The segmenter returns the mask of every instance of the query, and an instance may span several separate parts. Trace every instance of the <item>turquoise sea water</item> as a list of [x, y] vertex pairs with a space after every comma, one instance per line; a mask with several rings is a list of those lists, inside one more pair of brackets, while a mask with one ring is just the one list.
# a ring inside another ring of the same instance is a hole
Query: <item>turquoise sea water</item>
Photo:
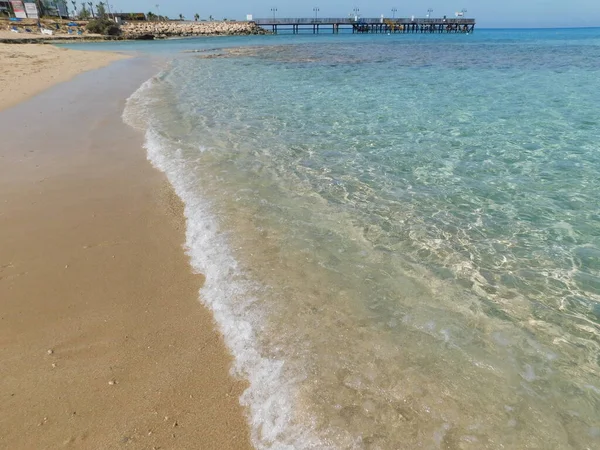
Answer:
[[166, 68], [130, 98], [123, 118], [145, 132], [149, 160], [165, 172], [186, 205], [188, 252], [195, 268], [207, 276], [200, 298], [211, 308], [235, 358], [234, 372], [251, 382], [240, 401], [246, 405], [256, 448], [475, 449], [600, 449], [600, 30], [481, 30], [473, 35], [324, 36], [230, 38], [119, 45], [124, 49], [174, 56]]

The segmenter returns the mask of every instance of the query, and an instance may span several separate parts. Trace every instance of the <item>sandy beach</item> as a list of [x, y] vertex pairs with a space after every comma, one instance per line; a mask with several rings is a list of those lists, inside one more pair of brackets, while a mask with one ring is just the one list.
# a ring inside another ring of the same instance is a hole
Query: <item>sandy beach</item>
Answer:
[[83, 72], [99, 68], [117, 60], [127, 58], [127, 55], [103, 52], [73, 51], [42, 44], [0, 44], [0, 65], [2, 69], [0, 73], [0, 110], [12, 106], [25, 99], [39, 93], [55, 84], [66, 81]]
[[2, 136], [0, 152], [0, 448], [15, 449], [69, 448], [86, 449], [128, 448], [151, 449], [250, 449], [248, 427], [238, 399], [246, 384], [229, 376], [231, 358], [208, 310], [197, 300], [203, 277], [193, 274], [183, 249], [185, 227], [181, 204], [163, 175], [147, 162], [140, 133], [122, 124], [121, 115], [126, 98], [157, 70], [151, 64], [135, 59], [124, 59], [122, 55], [69, 51], [41, 45], [1, 45], [0, 50], [0, 86], [0, 132]]

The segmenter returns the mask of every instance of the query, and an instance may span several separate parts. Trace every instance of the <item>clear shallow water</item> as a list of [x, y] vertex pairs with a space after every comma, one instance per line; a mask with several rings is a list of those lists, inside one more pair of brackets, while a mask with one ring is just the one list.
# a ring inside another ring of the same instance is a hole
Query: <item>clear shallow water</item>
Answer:
[[254, 442], [257, 448], [598, 448], [600, 441], [599, 325], [600, 321], [600, 116], [600, 40], [598, 30], [499, 31], [465, 36], [390, 36], [304, 37], [301, 46], [291, 37], [254, 38], [240, 46], [236, 37], [216, 46], [202, 39], [157, 45], [200, 52], [183, 55], [131, 97], [125, 112], [125, 121], [146, 131], [149, 159], [167, 175], [186, 204], [188, 250], [195, 268], [207, 276], [201, 299], [211, 307], [236, 360], [235, 371], [251, 382], [241, 401], [248, 406]]

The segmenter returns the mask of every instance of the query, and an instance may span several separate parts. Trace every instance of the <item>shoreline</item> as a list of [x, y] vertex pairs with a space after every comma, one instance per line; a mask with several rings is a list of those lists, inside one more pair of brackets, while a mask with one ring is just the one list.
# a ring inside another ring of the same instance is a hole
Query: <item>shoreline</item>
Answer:
[[44, 20], [41, 25], [54, 34], [42, 34], [37, 28], [37, 21], [29, 19], [13, 24], [7, 22], [0, 19], [0, 43], [38, 43], [71, 42], [131, 41], [142, 40], [162, 40], [172, 38], [205, 37], [218, 36], [241, 36], [264, 35], [272, 34], [253, 22], [233, 21], [202, 21], [198, 22], [184, 21], [165, 21], [157, 22], [139, 21], [125, 22], [121, 25], [119, 35], [104, 35], [91, 33], [86, 30], [87, 21], [81, 21], [73, 22], [61, 20]]
[[194, 274], [183, 249], [185, 226], [182, 204], [165, 177], [147, 161], [140, 133], [124, 124], [121, 116], [126, 98], [156, 71], [151, 64], [138, 59], [105, 62], [108, 66], [79, 75], [69, 73], [67, 84], [54, 77], [55, 85], [28, 101], [23, 100], [37, 93], [22, 94], [16, 106], [0, 102], [0, 128], [5, 144], [0, 151], [0, 297], [3, 301], [0, 332], [3, 388], [0, 412], [0, 446], [15, 449], [73, 446], [80, 448], [113, 448], [123, 444], [137, 448], [186, 448], [251, 449], [249, 428], [239, 398], [247, 383], [230, 377], [231, 358], [209, 310], [197, 300], [203, 277]]
[[83, 51], [65, 49], [43, 44], [0, 44], [0, 64], [3, 69], [0, 73], [0, 84], [3, 88], [0, 92], [0, 111], [11, 107], [55, 85], [69, 80], [81, 73], [101, 68], [113, 62], [131, 57], [124, 54], [109, 52]]
[[49, 38], [39, 36], [41, 37], [13, 38], [0, 38], [0, 44], [16, 45], [23, 44], [42, 44], [47, 45], [71, 43], [86, 43], [95, 42], [118, 41], [128, 40], [126, 39], [115, 39], [111, 37], [74, 37], [58, 36], [54, 38]]
[[[133, 43], [145, 40], [156, 41], [189, 40], [203, 38], [209, 39], [212, 38], [225, 38], [235, 36], [257, 36], [255, 35], [214, 34], [208, 34], [204, 35], [177, 36], [159, 37], [155, 37], [152, 39], [139, 39], [128, 37], [100, 36], [90, 37], [82, 37], [72, 38], [60, 36], [53, 38], [42, 37], [24, 38], [7, 38], [9, 39], [0, 38], [0, 44], [15, 45], [29, 45], [34, 44], [47, 45], [80, 44], [110, 42], [129, 42]], [[98, 51], [93, 52], [98, 53]]]

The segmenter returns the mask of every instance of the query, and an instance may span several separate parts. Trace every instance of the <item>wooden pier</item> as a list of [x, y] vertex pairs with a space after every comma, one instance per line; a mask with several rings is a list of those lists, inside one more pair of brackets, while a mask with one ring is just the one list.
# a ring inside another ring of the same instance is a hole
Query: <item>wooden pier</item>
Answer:
[[474, 33], [475, 19], [462, 18], [360, 18], [356, 19], [350, 18], [289, 18], [255, 19], [256, 24], [276, 34], [281, 31], [289, 31], [293, 34], [310, 33], [316, 34], [323, 32], [339, 33], [340, 29], [350, 31], [354, 33], [408, 33], [412, 34], [419, 33]]

